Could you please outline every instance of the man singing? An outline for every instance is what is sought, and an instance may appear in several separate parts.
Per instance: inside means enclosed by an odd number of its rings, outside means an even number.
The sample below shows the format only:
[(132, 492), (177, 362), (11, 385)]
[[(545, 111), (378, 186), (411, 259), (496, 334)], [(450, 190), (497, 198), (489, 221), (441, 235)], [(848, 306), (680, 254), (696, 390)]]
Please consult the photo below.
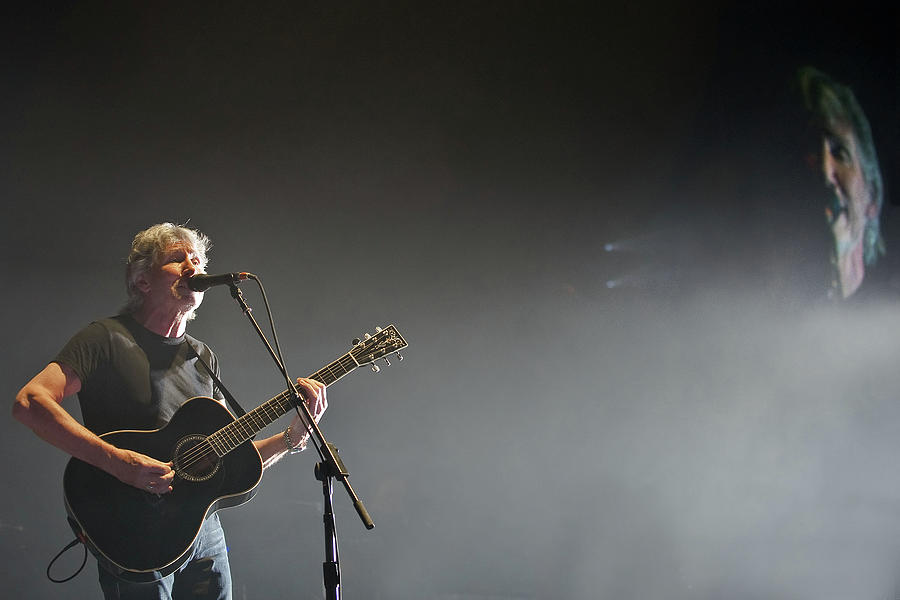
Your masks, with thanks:
[[(201, 232), (164, 222), (136, 234), (126, 265), (127, 304), (119, 315), (95, 321), (74, 335), (53, 360), (17, 393), (12, 414), (48, 443), (146, 493), (160, 495), (172, 492), (175, 475), (172, 462), (162, 462), (144, 454), (112, 445), (97, 435), (118, 430), (152, 430), (164, 426), (185, 400), (197, 396), (212, 397), (224, 403), (223, 395), (200, 360), (218, 374), (218, 360), (208, 346), (185, 332), (205, 294), (189, 289), (187, 279), (205, 271), (209, 241)], [(100, 565), (100, 583), (106, 599), (185, 598), (231, 599), (231, 579), (224, 533), (215, 513), (204, 521), (186, 563), (167, 577), (148, 584), (122, 580)], [(292, 449), (305, 446), (308, 435), (298, 416), (283, 433), (253, 442), (266, 468)], [(297, 381), (316, 422), (328, 407), (324, 384), (302, 377)], [(77, 394), (84, 422), (83, 426), (61, 405), (65, 397)]]

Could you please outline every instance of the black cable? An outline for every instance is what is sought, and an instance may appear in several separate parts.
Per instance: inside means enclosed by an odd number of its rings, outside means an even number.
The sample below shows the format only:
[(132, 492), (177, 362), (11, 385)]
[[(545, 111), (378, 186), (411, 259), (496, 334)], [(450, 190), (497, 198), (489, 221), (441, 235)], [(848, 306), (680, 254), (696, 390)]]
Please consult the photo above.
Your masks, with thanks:
[[(260, 279), (255, 275), (251, 273), (247, 273), (248, 278), (256, 283), (260, 291), (269, 322), (280, 370), (288, 386), (288, 390), (297, 390), (296, 385), (291, 379), (288, 373), (278, 338), (273, 315), (264, 287)], [(299, 407), (295, 405), (294, 408), (296, 413), (300, 418), (304, 425), (309, 436), (312, 437), (313, 433), (311, 424), (308, 423), (306, 417), (301, 411)], [(313, 445), (322, 459), (324, 460), (324, 455), (315, 443)]]
[(84, 557), (82, 563), (75, 573), (64, 579), (55, 579), (51, 576), (50, 571), (53, 565), (62, 555), (81, 541), (79, 538), (76, 538), (61, 550), (49, 563), (46, 572), (47, 578), (54, 583), (64, 583), (69, 581), (78, 575), (82, 571), (86, 564), (88, 554), (86, 545), (84, 547)]

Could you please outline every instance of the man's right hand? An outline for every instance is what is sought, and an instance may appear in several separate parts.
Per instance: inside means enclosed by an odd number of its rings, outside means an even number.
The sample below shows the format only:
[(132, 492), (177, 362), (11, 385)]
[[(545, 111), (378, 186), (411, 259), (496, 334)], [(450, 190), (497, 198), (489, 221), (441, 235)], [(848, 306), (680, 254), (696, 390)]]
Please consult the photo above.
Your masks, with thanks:
[(114, 459), (114, 465), (111, 470), (113, 475), (123, 482), (148, 493), (161, 494), (171, 492), (175, 474), (172, 463), (164, 463), (143, 454), (130, 450), (117, 448)]

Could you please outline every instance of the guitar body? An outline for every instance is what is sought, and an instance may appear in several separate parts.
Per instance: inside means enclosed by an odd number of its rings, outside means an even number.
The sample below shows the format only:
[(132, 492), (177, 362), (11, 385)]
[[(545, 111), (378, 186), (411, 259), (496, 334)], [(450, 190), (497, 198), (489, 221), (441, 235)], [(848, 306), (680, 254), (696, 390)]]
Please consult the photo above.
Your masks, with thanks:
[(105, 568), (121, 578), (136, 582), (154, 581), (173, 573), (190, 558), (190, 551), (205, 518), (220, 509), (245, 503), (253, 497), (262, 475), (262, 461), (251, 440), (244, 441), (220, 457), (206, 440), (208, 436), (234, 422), (234, 417), (218, 402), (208, 397), (195, 397), (184, 403), (165, 427), (150, 431), (115, 431), (100, 437), (117, 447), (136, 451), (164, 462), (174, 462), (176, 475), (171, 493), (156, 495), (123, 483), (111, 475), (78, 459), (70, 459), (64, 474), (64, 499), (72, 528)]

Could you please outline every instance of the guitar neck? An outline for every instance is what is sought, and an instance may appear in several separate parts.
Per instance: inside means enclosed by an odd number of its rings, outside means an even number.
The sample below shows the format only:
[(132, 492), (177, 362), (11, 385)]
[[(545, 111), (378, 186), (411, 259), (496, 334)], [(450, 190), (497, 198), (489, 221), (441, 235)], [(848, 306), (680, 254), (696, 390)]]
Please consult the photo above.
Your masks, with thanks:
[[(258, 432), (288, 412), (293, 409), (293, 390), (286, 390), (214, 433), (208, 436), (208, 440), (218, 455), (223, 456), (254, 436)], [(360, 366), (349, 352), (308, 377), (329, 386)]]

